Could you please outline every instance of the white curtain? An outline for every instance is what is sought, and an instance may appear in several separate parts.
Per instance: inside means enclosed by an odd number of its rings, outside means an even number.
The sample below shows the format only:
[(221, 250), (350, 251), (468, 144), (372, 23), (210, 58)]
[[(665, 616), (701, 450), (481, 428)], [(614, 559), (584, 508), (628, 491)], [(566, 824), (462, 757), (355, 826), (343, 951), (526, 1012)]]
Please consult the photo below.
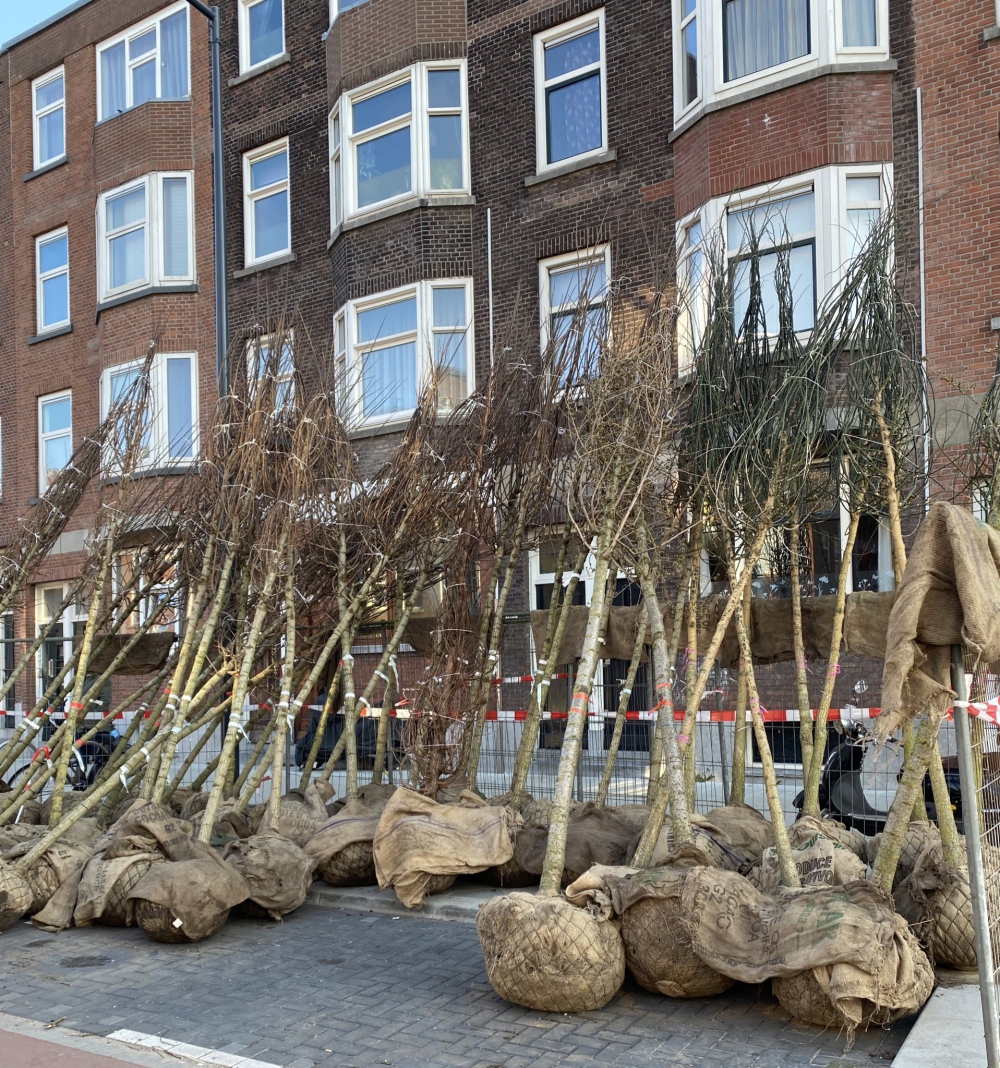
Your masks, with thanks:
[(725, 0), (726, 60), (726, 80), (733, 80), (791, 60), (807, 54), (810, 49), (809, 0)]
[(123, 42), (101, 52), (100, 56), (101, 66), (101, 119), (109, 119), (126, 109), (126, 79), (125, 44)]
[(169, 277), (187, 277), (189, 273), (189, 260), (188, 237), (189, 236), (187, 178), (164, 178), (163, 183), (164, 274)]
[(187, 11), (183, 10), (163, 20), (160, 25), (161, 99), (181, 99), (189, 94), (189, 60)]
[(843, 0), (843, 38), (845, 47), (875, 47), (877, 43), (875, 0)]

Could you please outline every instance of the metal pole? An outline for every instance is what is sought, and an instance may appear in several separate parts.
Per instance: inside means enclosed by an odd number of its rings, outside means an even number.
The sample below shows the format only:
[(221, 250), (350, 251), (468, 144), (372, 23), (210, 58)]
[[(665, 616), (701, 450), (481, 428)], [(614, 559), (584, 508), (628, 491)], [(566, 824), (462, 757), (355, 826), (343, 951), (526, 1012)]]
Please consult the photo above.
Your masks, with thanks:
[(213, 147), (213, 174), (215, 269), (215, 296), (217, 384), (220, 397), (229, 393), (228, 341), (228, 296), (224, 178), (223, 135), (219, 8), (207, 6), (199, 0), (186, 0), (210, 22)]
[(957, 696), (953, 709), (962, 792), (962, 808), (966, 842), (984, 1029), (988, 1068), (1000, 1068), (1000, 1019), (995, 982), (980, 833), (979, 809), (972, 753), (968, 708), (968, 697), (962, 645), (951, 645), (951, 685)]

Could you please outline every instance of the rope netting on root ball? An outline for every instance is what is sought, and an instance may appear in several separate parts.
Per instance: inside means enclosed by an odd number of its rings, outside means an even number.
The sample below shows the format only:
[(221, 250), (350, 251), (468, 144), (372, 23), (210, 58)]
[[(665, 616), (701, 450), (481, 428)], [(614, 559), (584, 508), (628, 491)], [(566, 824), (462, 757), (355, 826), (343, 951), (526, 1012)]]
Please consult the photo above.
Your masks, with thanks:
[(484, 954), (487, 976), (492, 986), (504, 999), (537, 1011), (576, 1012), (597, 1009), (608, 1003), (620, 987), (625, 975), (625, 950), (616, 924), (571, 904), (561, 897), (546, 897), (516, 892), (489, 901), (478, 911), (477, 928)]

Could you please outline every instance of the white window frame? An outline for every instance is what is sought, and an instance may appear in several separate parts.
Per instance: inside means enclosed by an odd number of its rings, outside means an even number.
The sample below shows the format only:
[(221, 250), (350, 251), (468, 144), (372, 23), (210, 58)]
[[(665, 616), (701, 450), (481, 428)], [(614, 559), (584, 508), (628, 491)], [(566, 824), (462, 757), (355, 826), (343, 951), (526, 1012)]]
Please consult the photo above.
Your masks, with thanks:
[(295, 347), (294, 330), (288, 329), (281, 335), (263, 335), (250, 338), (247, 343), (245, 354), (247, 379), (249, 388), (248, 392), (252, 395), (260, 379), (259, 368), (259, 354), (265, 347), (270, 349), (278, 339), (283, 346), (287, 346), (291, 354), (292, 366), (290, 371), (281, 372), (279, 360), (277, 374), (272, 376), (275, 382), (275, 393), (276, 399), (284, 385), (288, 387), (288, 396), (287, 403), (276, 407), (275, 412), (282, 411), (294, 405), (296, 385)]
[(342, 415), (352, 427), (370, 427), (396, 423), (409, 418), (414, 409), (410, 408), (364, 417), (363, 412), (363, 358), (365, 350), (381, 342), (359, 342), (357, 325), (358, 314), (411, 297), (416, 299), (417, 321), (416, 330), (398, 336), (402, 344), (414, 341), (416, 365), (415, 378), (417, 396), (430, 382), (434, 368), (433, 351), (433, 289), (438, 288), (464, 288), (467, 320), (466, 335), (466, 349), (467, 397), (475, 390), (475, 365), (473, 280), (468, 277), (458, 278), (437, 278), (399, 287), (370, 296), (350, 301), (339, 310), (334, 319), (335, 338), (341, 319), (344, 323), (346, 349), (336, 354), (336, 359), (343, 368), (343, 374), (338, 375), (338, 395), (344, 397), (347, 409)]
[[(135, 466), (140, 470), (167, 470), (173, 468), (186, 468), (197, 462), (200, 452), (200, 416), (198, 354), (190, 351), (176, 352), (157, 351), (152, 360), (150, 374), (149, 402), (153, 410), (148, 419), (148, 443), (144, 460)], [(168, 364), (170, 358), (185, 358), (189, 360), (191, 383), (192, 452), (184, 457), (169, 457)], [(100, 407), (102, 420), (106, 419), (111, 407), (111, 375), (134, 369), (141, 370), (145, 361), (140, 359), (124, 362), (104, 369), (100, 381)]]
[[(155, 99), (160, 101), (162, 92), (160, 50), (160, 22), (181, 11), (185, 12), (187, 20), (188, 63), (188, 78), (187, 93), (179, 99), (189, 99), (192, 93), (191, 48), (191, 21), (186, 0), (181, 1), (164, 8), (151, 17), (131, 26), (124, 32), (100, 42), (96, 49), (96, 100), (98, 123), (108, 120), (116, 116), (102, 114), (102, 74), (101, 53), (125, 41), (126, 52), (125, 59), (126, 64), (125, 111), (131, 110), (135, 106), (132, 101), (133, 91), (131, 73), (132, 67), (139, 64), (130, 61), (128, 57), (128, 42), (155, 27), (157, 34), (156, 58), (155, 62), (157, 91)], [(144, 55), (141, 60), (147, 61)]]
[[(605, 22), (605, 11), (601, 9), (565, 22), (535, 35), (533, 39), (536, 147), (536, 173), (541, 174), (605, 154), (608, 150), (607, 68)], [(550, 83), (545, 77), (544, 55), (545, 47), (580, 35), (596, 26), (599, 30), (600, 60), (591, 68), (600, 72), (601, 94), (601, 143), (599, 147), (552, 163), (548, 163), (548, 129), (546, 99), (546, 91)], [(552, 85), (579, 76), (574, 73), (551, 80)]]
[[(848, 248), (851, 238), (848, 211), (859, 208), (877, 208), (884, 212), (888, 210), (888, 196), (891, 185), (891, 173), (887, 174), (886, 167), (878, 165), (843, 168), (838, 176), (839, 188), (839, 202), (843, 216), (840, 220), (841, 246), (840, 252), (842, 268), (847, 268)], [(878, 201), (848, 201), (847, 182), (849, 178), (879, 178), (880, 200)]]
[(284, 55), (286, 51), (286, 23), (285, 0), (280, 0), (282, 16), (282, 43), (279, 51), (255, 64), (250, 63), (250, 9), (264, 0), (238, 0), (238, 18), (239, 58), (240, 72), (244, 73), (261, 68)]
[[(335, 198), (333, 164), (337, 155), (333, 133), (334, 118), (340, 116), (341, 145), (339, 155), (343, 204), (339, 217), (340, 221), (370, 214), (391, 205), (421, 198), (468, 196), (471, 190), (469, 143), (469, 115), (466, 61), (457, 59), (417, 63), (378, 80), (359, 87), (344, 95), (330, 112), (328, 123), (331, 152), (331, 230), (340, 225)], [(462, 136), (462, 182), (459, 188), (443, 190), (431, 188), (429, 118), (437, 114), (456, 114), (457, 108), (429, 108), (428, 74), (436, 70), (457, 70), (459, 74)], [(357, 151), (359, 145), (408, 126), (410, 131), (410, 161), (411, 189), (363, 207), (358, 205), (357, 175)], [(358, 133), (353, 133), (353, 105), (408, 82), (410, 83), (411, 111)]]
[[(87, 608), (79, 600), (75, 600), (65, 607), (61, 617), (61, 634), (58, 629), (38, 648), (36, 664), (36, 699), (40, 699), (44, 694), (43, 675), (47, 674), (44, 659), (47, 641), (62, 641), (64, 664), (71, 658), (73, 651), (73, 642), (76, 623), (87, 621)], [(35, 634), (39, 635), (49, 621), (45, 605), (45, 590), (56, 589), (60, 591), (60, 602), (64, 601), (70, 592), (70, 584), (65, 582), (35, 584)], [(72, 685), (73, 673), (71, 668), (66, 677), (66, 685)]]
[[(247, 152), (243, 156), (244, 247), (244, 262), (247, 267), (288, 256), (292, 252), (291, 204), (292, 200), (289, 138), (285, 137)], [(288, 243), (284, 249), (259, 257), (254, 256), (255, 230), (253, 206), (256, 201), (282, 192), (286, 193)], [(251, 191), (251, 166), (283, 152), (286, 156), (287, 177), (259, 190)]]
[[(52, 164), (66, 157), (66, 83), (64, 66), (60, 66), (33, 80), (32, 85), (33, 141), (33, 165), (35, 169)], [(42, 160), (39, 153), (40, 146), (39, 127), (40, 120), (58, 110), (62, 110), (63, 150), (61, 154)], [(59, 102), (40, 109), (37, 104), (37, 92), (59, 77), (63, 78), (63, 96)]]
[[(683, 8), (683, 0), (678, 1), (674, 15), (677, 40), (674, 85), (675, 98), (679, 103), (678, 113), (683, 115), (697, 108), (702, 99), (702, 35), (703, 29), (699, 5), (696, 1), (691, 12), (685, 16)], [(691, 101), (684, 103), (684, 97), (686, 82), (686, 52), (684, 44), (684, 31), (691, 22), (696, 24), (697, 91)]]
[(330, 154), (329, 178), (330, 186), (330, 229), (333, 234), (344, 220), (345, 197), (344, 180), (345, 176), (344, 159), (344, 126), (341, 120), (341, 107), (339, 101), (330, 113), (328, 123)]
[(611, 243), (602, 244), (547, 258), (538, 261), (540, 324), (540, 349), (543, 354), (547, 351), (551, 338), (551, 327), (550, 322), (552, 314), (564, 307), (553, 308), (551, 301), (550, 279), (553, 272), (558, 273), (560, 268), (578, 268), (603, 261), (607, 288), (611, 287)]
[(691, 122), (703, 110), (749, 92), (767, 92), (771, 85), (822, 67), (870, 61), (874, 64), (889, 60), (888, 0), (876, 0), (877, 45), (873, 47), (844, 47), (843, 42), (843, 0), (823, 4), (816, 0), (809, 0), (810, 36), (810, 51), (805, 55), (727, 82), (724, 63), (725, 0), (697, 0), (699, 97), (686, 106), (683, 100), (683, 38), (680, 27), (687, 21), (680, 3), (673, 5), (674, 93), (674, 126)]
[(846, 192), (846, 179), (852, 177), (880, 177), (883, 204), (888, 204), (891, 199), (893, 185), (893, 167), (891, 163), (829, 166), (797, 175), (766, 185), (740, 190), (729, 195), (712, 199), (676, 221), (675, 238), (679, 253), (683, 254), (682, 241), (688, 227), (700, 218), (702, 225), (703, 242), (717, 234), (727, 259), (730, 253), (727, 247), (727, 212), (764, 204), (813, 190), (815, 198), (815, 268), (814, 291), (817, 309), (829, 293), (842, 282), (846, 269), (846, 242), (848, 238)]
[[(48, 441), (58, 439), (69, 435), (69, 453), (71, 458), (73, 451), (73, 416), (72, 389), (67, 389), (39, 396), (37, 400), (37, 428), (39, 495), (43, 497), (49, 488), (46, 476), (45, 447)], [(46, 404), (67, 399), (70, 403), (70, 424), (68, 430), (62, 430), (45, 433), (43, 429), (43, 409)]]
[[(149, 173), (135, 180), (100, 194), (97, 201), (98, 269), (98, 298), (103, 301), (135, 291), (157, 286), (193, 283), (195, 279), (194, 186), (194, 172), (175, 171)], [(111, 289), (109, 274), (110, 264), (109, 239), (117, 234), (108, 234), (106, 205), (109, 200), (140, 187), (144, 187), (146, 202), (145, 278)], [(165, 249), (162, 228), (162, 192), (164, 179), (185, 178), (187, 185), (188, 244), (188, 273), (183, 276), (169, 276), (165, 275), (163, 258)]]
[[(38, 236), (35, 240), (36, 315), (36, 331), (39, 336), (61, 329), (71, 323), (70, 287), (69, 282), (70, 269), (69, 265), (68, 228), (64, 226)], [(65, 318), (56, 322), (46, 324), (43, 320), (44, 301), (43, 296), (43, 283), (61, 275), (66, 275), (67, 297), (67, 313)], [(41, 246), (64, 236), (67, 242), (67, 259), (66, 266), (44, 273), (41, 269)]]
[[(707, 250), (705, 229), (701, 213), (696, 211), (679, 230), (677, 262), (677, 283), (680, 308), (677, 331), (677, 377), (682, 380), (694, 370), (696, 353), (704, 330), (708, 295), (706, 291), (704, 274)], [(698, 253), (702, 258), (702, 275), (694, 286), (690, 281), (690, 263)], [(701, 230), (701, 236), (695, 244), (691, 240), (691, 232), (697, 225)]]

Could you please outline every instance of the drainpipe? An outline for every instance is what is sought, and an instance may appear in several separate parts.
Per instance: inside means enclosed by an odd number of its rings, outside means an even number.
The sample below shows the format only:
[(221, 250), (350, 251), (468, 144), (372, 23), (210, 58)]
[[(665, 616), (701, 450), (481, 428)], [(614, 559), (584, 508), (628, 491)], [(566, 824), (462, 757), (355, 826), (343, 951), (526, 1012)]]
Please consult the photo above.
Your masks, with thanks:
[(917, 139), (918, 163), (918, 212), (919, 246), (920, 332), (921, 350), (922, 382), (921, 400), (922, 414), (923, 446), (924, 509), (926, 514), (930, 506), (930, 422), (928, 392), (926, 309), (925, 262), (925, 244), (924, 221), (925, 216), (924, 185), (924, 154), (922, 92), (919, 86), (916, 91)]

